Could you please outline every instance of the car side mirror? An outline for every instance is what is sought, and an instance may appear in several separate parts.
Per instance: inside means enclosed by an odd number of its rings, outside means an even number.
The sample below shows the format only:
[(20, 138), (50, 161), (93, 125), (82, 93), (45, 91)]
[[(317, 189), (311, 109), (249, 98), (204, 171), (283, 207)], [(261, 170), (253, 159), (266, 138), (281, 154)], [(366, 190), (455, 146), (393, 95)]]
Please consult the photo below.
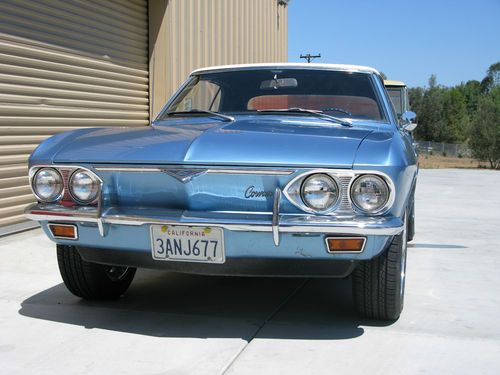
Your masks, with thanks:
[(414, 130), (417, 126), (416, 120), (417, 114), (411, 111), (405, 111), (401, 116), (400, 123), (403, 129), (410, 132)]

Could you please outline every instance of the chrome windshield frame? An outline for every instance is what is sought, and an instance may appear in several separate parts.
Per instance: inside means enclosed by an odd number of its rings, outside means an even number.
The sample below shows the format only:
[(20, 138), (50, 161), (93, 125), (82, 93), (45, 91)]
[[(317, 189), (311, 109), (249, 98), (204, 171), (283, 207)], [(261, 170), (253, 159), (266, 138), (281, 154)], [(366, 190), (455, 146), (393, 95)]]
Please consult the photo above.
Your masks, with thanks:
[[(372, 121), (376, 123), (392, 125), (397, 126), (398, 121), (391, 108), (390, 100), (384, 92), (385, 88), (382, 81), (381, 77), (374, 71), (369, 70), (351, 69), (330, 68), (322, 66), (313, 66), (309, 67), (299, 66), (284, 66), (276, 63), (276, 66), (262, 66), (236, 67), (232, 67), (209, 70), (201, 70), (192, 72), (179, 88), (169, 99), (165, 104), (150, 125), (155, 126), (156, 122), (167, 120), (163, 118), (167, 110), (177, 99), (187, 86), (204, 74), (219, 73), (233, 71), (246, 71), (268, 69), (306, 70), (322, 71), (331, 71), (366, 74), (370, 76), (370, 80), (373, 86), (375, 94), (382, 110), (382, 119), (377, 120), (373, 119), (368, 119), (368, 121)], [(234, 112), (221, 112), (222, 115), (231, 114)], [(353, 122), (358, 119), (352, 118)], [(248, 114), (253, 113), (250, 110)]]

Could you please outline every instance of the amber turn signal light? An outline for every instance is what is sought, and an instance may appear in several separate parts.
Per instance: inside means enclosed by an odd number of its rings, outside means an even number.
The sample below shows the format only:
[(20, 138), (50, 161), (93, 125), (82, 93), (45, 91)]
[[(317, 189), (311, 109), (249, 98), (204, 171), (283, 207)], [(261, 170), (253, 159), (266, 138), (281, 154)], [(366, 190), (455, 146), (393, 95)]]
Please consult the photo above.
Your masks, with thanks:
[(77, 230), (76, 226), (67, 224), (49, 224), (49, 228), (54, 238), (75, 239), (78, 237)]
[(366, 238), (362, 237), (327, 237), (326, 240), (328, 251), (332, 253), (337, 252), (362, 252), (365, 244)]

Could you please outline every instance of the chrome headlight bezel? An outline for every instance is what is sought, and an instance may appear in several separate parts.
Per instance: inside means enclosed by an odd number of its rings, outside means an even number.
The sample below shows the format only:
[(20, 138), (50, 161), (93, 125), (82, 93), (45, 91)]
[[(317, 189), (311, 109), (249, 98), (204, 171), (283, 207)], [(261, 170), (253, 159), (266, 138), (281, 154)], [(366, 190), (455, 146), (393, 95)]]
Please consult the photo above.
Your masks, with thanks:
[[(328, 215), (333, 214), (338, 207), (339, 207), (344, 193), (342, 185), (337, 175), (333, 174), (331, 170), (323, 169), (314, 169), (300, 174), (299, 174), (286, 184), (283, 190), (285, 197), (297, 208), (304, 212), (314, 214), (323, 214)], [(314, 175), (325, 175), (332, 179), (337, 187), (338, 195), (334, 204), (326, 210), (316, 210), (310, 207), (305, 204), (301, 193), (304, 181)]]
[[(86, 169), (80, 168), (76, 168), (72, 173), (68, 180), (68, 190), (72, 199), (78, 204), (87, 205), (95, 203), (99, 199), (101, 192), (101, 187), (102, 183), (100, 179), (92, 172)], [(92, 194), (89, 198), (85, 199), (80, 196), (75, 190), (75, 179), (79, 176), (85, 176), (90, 179), (94, 189)]]
[[(394, 188), (392, 183), (388, 181), (385, 177), (379, 174), (371, 173), (364, 173), (366, 174), (361, 174), (352, 179), (349, 188), (349, 198), (352, 206), (354, 210), (363, 214), (373, 215), (377, 215), (385, 213), (392, 205), (394, 200), (393, 192)], [(379, 182), (382, 189), (386, 191), (385, 200), (377, 207), (373, 209), (367, 209), (361, 206), (355, 197), (355, 193), (354, 191), (358, 183), (366, 179), (372, 179)]]
[[(37, 200), (44, 203), (52, 203), (57, 201), (61, 199), (64, 193), (64, 180), (60, 172), (55, 168), (47, 167), (43, 167), (37, 169), (33, 174), (31, 178), (30, 185), (32, 191)], [(58, 181), (57, 185), (59, 185), (58, 189), (48, 198), (44, 197), (40, 194), (39, 188), (37, 185), (37, 177), (39, 177), (41, 172), (48, 172), (53, 174)]]
[[(341, 193), (339, 185), (330, 175), (322, 173), (314, 173), (304, 178), (301, 184), (300, 191), (300, 197), (304, 205), (314, 212), (317, 213), (329, 212), (336, 206), (339, 200)], [(310, 198), (309, 199), (306, 197), (308, 185), (315, 179), (320, 180), (329, 184), (330, 190), (334, 190), (335, 196), (328, 204), (323, 207), (318, 207), (311, 203)]]
[[(309, 170), (298, 174), (285, 184), (283, 191), (285, 196), (290, 203), (301, 211), (306, 213), (330, 216), (354, 217), (357, 216), (381, 216), (386, 214), (392, 207), (395, 201), (396, 189), (391, 177), (382, 171), (372, 170), (332, 169), (318, 168)], [(313, 210), (304, 204), (300, 193), (302, 184), (308, 177), (317, 174), (325, 174), (335, 181), (339, 190), (339, 197), (336, 203), (331, 209), (321, 212)], [(368, 212), (358, 209), (353, 202), (350, 194), (352, 185), (355, 180), (364, 175), (374, 175), (382, 179), (387, 185), (389, 189), (389, 198), (384, 206), (379, 210), (375, 212)]]

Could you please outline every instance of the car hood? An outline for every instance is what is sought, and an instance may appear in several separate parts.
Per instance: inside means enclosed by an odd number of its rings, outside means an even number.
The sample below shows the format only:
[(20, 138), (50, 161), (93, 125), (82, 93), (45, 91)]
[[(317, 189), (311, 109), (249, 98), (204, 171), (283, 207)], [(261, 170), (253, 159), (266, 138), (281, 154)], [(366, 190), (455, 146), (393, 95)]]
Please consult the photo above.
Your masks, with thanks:
[(60, 144), (52, 159), (56, 163), (154, 164), (253, 165), (286, 166), (325, 166), (350, 168), (355, 158), (356, 151), (364, 138), (376, 128), (356, 125), (350, 128), (322, 120), (303, 116), (260, 116), (244, 116), (231, 123), (209, 120), (205, 118), (174, 119), (145, 128), (114, 128), (94, 129), (83, 132), (76, 132), (73, 137), (67, 136)]

